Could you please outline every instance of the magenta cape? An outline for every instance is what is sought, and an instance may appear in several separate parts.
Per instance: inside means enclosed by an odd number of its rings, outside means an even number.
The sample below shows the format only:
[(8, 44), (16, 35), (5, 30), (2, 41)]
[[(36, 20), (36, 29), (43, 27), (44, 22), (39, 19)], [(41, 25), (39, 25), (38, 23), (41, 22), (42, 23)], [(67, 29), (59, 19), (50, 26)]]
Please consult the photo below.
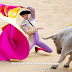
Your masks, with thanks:
[(8, 24), (3, 31), (0, 36), (0, 60), (7, 61), (9, 61), (11, 59), (15, 59), (22, 60), (26, 58), (28, 56), (29, 52), (29, 44), (27, 38), (16, 28), (12, 25), (10, 24)]

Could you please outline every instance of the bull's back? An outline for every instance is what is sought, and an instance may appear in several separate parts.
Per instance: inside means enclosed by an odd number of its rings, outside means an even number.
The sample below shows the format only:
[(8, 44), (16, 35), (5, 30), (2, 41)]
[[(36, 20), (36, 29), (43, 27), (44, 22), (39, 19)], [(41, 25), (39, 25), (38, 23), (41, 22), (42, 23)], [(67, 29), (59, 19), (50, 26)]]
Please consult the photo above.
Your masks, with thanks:
[(70, 45), (71, 47), (72, 41), (72, 27), (67, 27), (63, 29), (58, 33), (58, 39), (62, 44), (63, 45), (68, 45), (66, 46)]

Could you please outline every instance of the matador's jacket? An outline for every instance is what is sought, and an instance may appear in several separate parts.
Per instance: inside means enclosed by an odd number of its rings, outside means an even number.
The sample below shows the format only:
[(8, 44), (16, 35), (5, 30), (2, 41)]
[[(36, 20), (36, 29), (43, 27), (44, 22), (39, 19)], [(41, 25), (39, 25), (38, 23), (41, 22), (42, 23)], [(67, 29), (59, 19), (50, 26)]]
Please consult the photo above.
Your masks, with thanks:
[[(28, 41), (29, 41), (29, 45), (31, 46), (33, 44), (34, 41), (34, 39), (33, 39), (33, 33), (37, 32), (37, 28), (34, 27), (36, 26), (35, 19), (32, 18), (30, 18), (28, 20), (25, 20), (22, 22), (20, 27), (21, 27), (21, 28), (25, 33), (28, 34)], [(33, 26), (30, 23), (32, 23), (33, 24)], [(29, 22), (31, 22), (29, 23)], [(29, 21), (28, 20), (29, 20)]]

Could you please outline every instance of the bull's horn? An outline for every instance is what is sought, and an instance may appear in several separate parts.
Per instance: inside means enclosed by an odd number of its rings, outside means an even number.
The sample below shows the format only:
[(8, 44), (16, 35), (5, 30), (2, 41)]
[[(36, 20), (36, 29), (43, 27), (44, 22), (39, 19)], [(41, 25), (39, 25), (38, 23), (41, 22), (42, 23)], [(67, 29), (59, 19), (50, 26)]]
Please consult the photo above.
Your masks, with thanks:
[(55, 35), (51, 35), (53, 36), (50, 36), (46, 38), (41, 37), (43, 38), (41, 39), (45, 39), (45, 40), (53, 37)]

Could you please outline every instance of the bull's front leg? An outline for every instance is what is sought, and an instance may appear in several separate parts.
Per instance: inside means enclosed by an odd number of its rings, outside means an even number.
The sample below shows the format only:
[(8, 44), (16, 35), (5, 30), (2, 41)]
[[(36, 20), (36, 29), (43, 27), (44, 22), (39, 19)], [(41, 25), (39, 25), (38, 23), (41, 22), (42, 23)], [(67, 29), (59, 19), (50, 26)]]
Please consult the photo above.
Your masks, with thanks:
[(71, 57), (70, 55), (69, 60), (64, 66), (64, 67), (68, 68), (70, 63), (72, 60), (72, 55)]
[[(62, 51), (61, 55), (59, 59), (58, 63), (60, 63), (65, 59), (66, 55), (66, 53)], [(50, 68), (52, 69), (56, 69), (59, 65), (54, 65)]]

